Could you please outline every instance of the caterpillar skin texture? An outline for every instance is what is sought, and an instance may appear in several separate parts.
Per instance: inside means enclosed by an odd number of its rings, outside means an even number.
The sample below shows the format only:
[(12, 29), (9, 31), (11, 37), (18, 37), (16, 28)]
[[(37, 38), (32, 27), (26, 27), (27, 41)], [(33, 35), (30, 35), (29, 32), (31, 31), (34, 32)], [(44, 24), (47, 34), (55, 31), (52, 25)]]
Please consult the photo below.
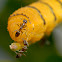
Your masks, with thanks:
[[(42, 0), (38, 1), (27, 6), (20, 8), (17, 10), (12, 14), (10, 16), (8, 20), (8, 27), (7, 28), (9, 32), (10, 36), (15, 42), (10, 45), (10, 49), (12, 49), (14, 51), (22, 50), (22, 48), (28, 45), (32, 45), (31, 44), (36, 42), (43, 38), (46, 33), (46, 35), (50, 35), (50, 34), (58, 23), (60, 23), (62, 19), (62, 0)], [(25, 40), (25, 45), (24, 43)]]

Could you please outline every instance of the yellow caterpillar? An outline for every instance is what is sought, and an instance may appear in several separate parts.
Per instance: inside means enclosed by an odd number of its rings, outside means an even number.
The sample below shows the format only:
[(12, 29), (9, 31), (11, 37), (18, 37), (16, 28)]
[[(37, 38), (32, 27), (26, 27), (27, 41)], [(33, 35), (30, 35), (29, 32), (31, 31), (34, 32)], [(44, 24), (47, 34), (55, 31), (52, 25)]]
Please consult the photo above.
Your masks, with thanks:
[(15, 51), (15, 52), (17, 55), (17, 57), (23, 55), (23, 51), (24, 53), (25, 51), (30, 44), (31, 46), (31, 44), (36, 42), (43, 38), (45, 35), (45, 33), (48, 37), (49, 36), (51, 32), (52, 32), (56, 25), (62, 21), (62, 0), (42, 0), (38, 1), (27, 6), (20, 8), (17, 10), (12, 14), (10, 16), (8, 20), (8, 27), (7, 28), (9, 32), (10, 36), (15, 42), (10, 45), (10, 49), (14, 51)]

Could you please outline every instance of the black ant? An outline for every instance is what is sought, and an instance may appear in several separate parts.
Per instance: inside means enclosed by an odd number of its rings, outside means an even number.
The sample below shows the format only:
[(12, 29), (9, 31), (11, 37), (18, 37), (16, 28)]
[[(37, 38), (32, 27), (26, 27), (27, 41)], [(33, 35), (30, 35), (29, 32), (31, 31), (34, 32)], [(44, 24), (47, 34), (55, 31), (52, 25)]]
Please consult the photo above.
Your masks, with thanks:
[(27, 22), (26, 18), (25, 20), (24, 18), (23, 23), (20, 28), (19, 31), (18, 30), (15, 35), (17, 38), (20, 34), (21, 29), (24, 27)]

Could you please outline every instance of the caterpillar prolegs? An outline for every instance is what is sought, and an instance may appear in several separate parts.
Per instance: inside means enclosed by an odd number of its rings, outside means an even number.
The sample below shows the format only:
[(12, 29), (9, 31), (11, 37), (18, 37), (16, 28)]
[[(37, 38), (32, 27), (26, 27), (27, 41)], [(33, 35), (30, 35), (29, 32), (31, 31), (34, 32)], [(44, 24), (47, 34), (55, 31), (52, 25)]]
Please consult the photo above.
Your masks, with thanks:
[(23, 52), (26, 52), (28, 46), (31, 45), (31, 44), (36, 42), (43, 38), (45, 34), (48, 35), (50, 35), (51, 31), (52, 32), (56, 25), (62, 21), (62, 0), (42, 0), (38, 1), (27, 6), (20, 8), (17, 10), (12, 14), (10, 16), (8, 20), (8, 27), (7, 28), (9, 32), (10, 36), (15, 42), (10, 45), (10, 49), (14, 51), (17, 55), (17, 57), (22, 56), (20, 55), (24, 55)]

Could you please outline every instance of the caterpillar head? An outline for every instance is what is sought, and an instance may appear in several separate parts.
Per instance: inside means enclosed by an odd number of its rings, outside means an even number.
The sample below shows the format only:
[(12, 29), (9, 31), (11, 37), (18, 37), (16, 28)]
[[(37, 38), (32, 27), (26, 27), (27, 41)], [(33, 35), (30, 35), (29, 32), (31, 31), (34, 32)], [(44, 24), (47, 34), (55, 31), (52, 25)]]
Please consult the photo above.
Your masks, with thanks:
[(26, 51), (27, 49), (27, 44), (26, 44), (23, 46), (22, 47), (20, 43), (13, 43), (8, 47), (11, 47), (9, 48), (17, 54), (16, 57), (17, 58), (21, 57), (23, 54), (25, 56), (24, 52), (28, 52)]
[(18, 15), (11, 15), (13, 16), (9, 17), (8, 22), (8, 27), (7, 28), (9, 32), (10, 36), (15, 42), (10, 45), (10, 49), (16, 52), (17, 56), (17, 57), (22, 55), (22, 52), (26, 52), (24, 51), (28, 48), (26, 47), (29, 46), (29, 41), (31, 40), (32, 34), (32, 30), (34, 30), (30, 28), (34, 28), (33, 27), (29, 19), (30, 18), (25, 17), (25, 14), (24, 17), (22, 13), (22, 15), (18, 14), (20, 15), (16, 14)]

